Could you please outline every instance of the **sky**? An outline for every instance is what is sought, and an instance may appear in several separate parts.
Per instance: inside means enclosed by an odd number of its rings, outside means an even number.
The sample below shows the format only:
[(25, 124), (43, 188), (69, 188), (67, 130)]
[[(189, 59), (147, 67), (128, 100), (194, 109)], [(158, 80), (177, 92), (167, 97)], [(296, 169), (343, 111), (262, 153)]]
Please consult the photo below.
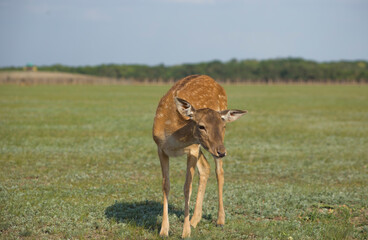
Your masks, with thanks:
[(60, 64), (74, 66), (109, 64), (141, 64), (154, 65), (161, 64), (170, 65), (217, 60), (226, 61), (233, 59), (254, 59), (258, 60), (291, 57), (300, 57), (305, 59), (319, 61), (358, 60), (368, 60), (368, 0), (129, 0), (0, 0), (0, 67), (15, 66), (22, 66), (30, 62), (37, 65), (45, 65)]

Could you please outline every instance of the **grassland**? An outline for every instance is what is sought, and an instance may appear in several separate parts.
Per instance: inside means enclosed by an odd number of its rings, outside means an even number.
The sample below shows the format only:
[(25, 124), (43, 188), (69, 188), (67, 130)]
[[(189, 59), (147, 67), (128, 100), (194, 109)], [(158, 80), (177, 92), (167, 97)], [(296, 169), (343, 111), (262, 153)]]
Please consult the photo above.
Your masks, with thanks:
[[(62, 238), (91, 239), (158, 239), (162, 211), (161, 172), (154, 142), (151, 138), (151, 128), (156, 105), (169, 86), (56, 86), (48, 85), (30, 86), (0, 85), (0, 239), (57, 239)], [(368, 86), (315, 85), (306, 86), (277, 85), (273, 86), (226, 86), (229, 99), (229, 107), (249, 110), (249, 114), (237, 121), (228, 125), (226, 139), (228, 155), (224, 160), (225, 179), (224, 194), (226, 225), (222, 228), (216, 227), (217, 205), (216, 180), (213, 160), (207, 155), (212, 168), (204, 202), (204, 217), (196, 229), (192, 229), (192, 239), (368, 239)], [(171, 185), (169, 213), (170, 223), (170, 239), (178, 239), (181, 235), (183, 219), (183, 191), (186, 161), (184, 157), (171, 159)], [(193, 212), (197, 181), (195, 181), (191, 204)]]
[(92, 76), (81, 74), (70, 73), (58, 72), (43, 72), (21, 71), (0, 71), (0, 84), (13, 84), (22, 85), (45, 84), (100, 84), (127, 84), (127, 80), (109, 78), (107, 77), (102, 77)]

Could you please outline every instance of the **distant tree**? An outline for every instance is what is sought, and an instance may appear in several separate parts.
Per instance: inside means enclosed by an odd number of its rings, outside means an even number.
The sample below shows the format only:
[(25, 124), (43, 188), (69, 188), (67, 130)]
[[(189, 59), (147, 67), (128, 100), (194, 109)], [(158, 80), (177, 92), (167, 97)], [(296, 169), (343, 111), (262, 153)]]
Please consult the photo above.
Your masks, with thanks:
[[(234, 82), (242, 81), (240, 82), (259, 81), (263, 82), (282, 81), (287, 82), (292, 81), (297, 82), (301, 81), (306, 82), (325, 82), (330, 81), (337, 82), (341, 81), (348, 82), (364, 82), (368, 83), (368, 61), (350, 61), (324, 62), (320, 63), (299, 58), (285, 58), (264, 60), (260, 61), (256, 60), (238, 60), (234, 58), (226, 62), (222, 62), (218, 60), (193, 64), (185, 64), (169, 66), (162, 64), (153, 66), (141, 65), (130, 65), (104, 64), (96, 66), (80, 66), (74, 67), (58, 64), (47, 66), (39, 66), (39, 71), (65, 72), (76, 73), (107, 77), (119, 79), (132, 79), (138, 81), (168, 81), (180, 79), (188, 75), (197, 74), (205, 74), (219, 80)], [(16, 71), (23, 70), (19, 67), (8, 67), (4, 68), (0, 68), (0, 71)]]

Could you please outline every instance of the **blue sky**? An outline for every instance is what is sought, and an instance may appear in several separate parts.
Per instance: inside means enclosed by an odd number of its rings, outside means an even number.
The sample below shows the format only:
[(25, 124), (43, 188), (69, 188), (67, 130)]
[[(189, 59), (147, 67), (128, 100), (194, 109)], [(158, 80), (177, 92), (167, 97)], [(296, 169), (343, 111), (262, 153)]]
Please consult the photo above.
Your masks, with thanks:
[(285, 57), (300, 57), (316, 61), (355, 60), (359, 59), (368, 60), (368, 0), (130, 0), (11, 0), (0, 0), (0, 67), (9, 66), (21, 66), (29, 62), (39, 65), (49, 65), (58, 63), (73, 66), (107, 64), (111, 63), (122, 64), (130, 64), (135, 63), (152, 65), (161, 64), (170, 65), (215, 60), (227, 61), (233, 58), (242, 59), (265, 59)]

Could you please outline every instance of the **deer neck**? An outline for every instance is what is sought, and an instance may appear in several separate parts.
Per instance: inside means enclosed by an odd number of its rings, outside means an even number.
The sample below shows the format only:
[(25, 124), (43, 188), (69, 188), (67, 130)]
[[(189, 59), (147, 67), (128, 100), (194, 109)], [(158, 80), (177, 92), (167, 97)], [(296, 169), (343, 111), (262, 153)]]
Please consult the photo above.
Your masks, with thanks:
[(198, 140), (195, 136), (195, 132), (196, 124), (193, 120), (188, 120), (186, 124), (181, 127), (174, 132), (173, 132), (169, 138), (169, 142), (171, 142), (172, 148), (184, 148), (191, 145), (195, 144), (199, 144)]

